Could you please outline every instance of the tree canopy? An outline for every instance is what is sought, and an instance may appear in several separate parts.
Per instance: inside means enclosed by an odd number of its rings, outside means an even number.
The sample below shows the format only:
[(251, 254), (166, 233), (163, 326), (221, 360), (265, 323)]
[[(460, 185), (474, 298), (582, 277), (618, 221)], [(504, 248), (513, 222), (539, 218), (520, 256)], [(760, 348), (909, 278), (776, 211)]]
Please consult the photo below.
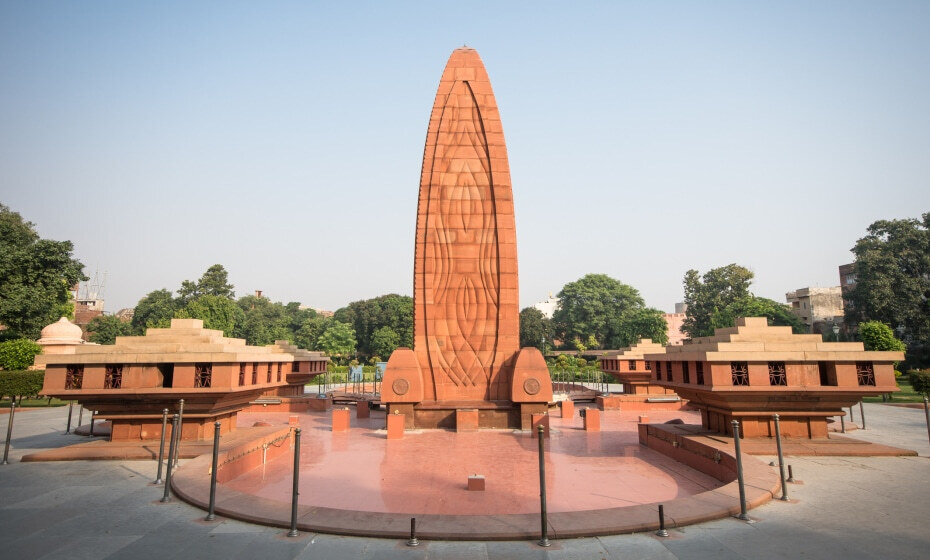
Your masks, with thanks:
[(867, 351), (906, 351), (906, 345), (895, 337), (891, 328), (887, 325), (878, 321), (867, 321), (859, 324), (858, 333), (859, 337)]
[(227, 336), (234, 336), (237, 327), (241, 325), (245, 319), (245, 313), (234, 301), (224, 296), (208, 294), (203, 294), (192, 299), (174, 314), (174, 318), (195, 318), (203, 320), (205, 328), (220, 330)]
[(0, 204), (0, 323), (8, 328), (0, 333), (1, 338), (37, 338), (42, 328), (63, 316), (73, 317), (73, 303), (70, 299), (70, 290), (80, 281), (88, 279), (83, 273), (83, 264), (72, 256), (73, 244), (69, 241), (54, 241), (40, 238), (33, 223), (24, 220), (19, 214)]
[(713, 316), (735, 302), (751, 298), (749, 287), (754, 276), (750, 270), (735, 263), (710, 270), (701, 277), (699, 271), (692, 269), (687, 271), (684, 278), (684, 300), (688, 307), (682, 329), (690, 338), (713, 335), (714, 326)]
[(378, 355), (385, 359), (389, 357), (374, 351), (373, 338), (375, 332), (384, 327), (388, 327), (398, 335), (399, 339), (397, 346), (412, 347), (413, 343), (413, 302), (411, 297), (394, 294), (388, 294), (374, 298), (352, 302), (347, 306), (336, 311), (334, 315), (335, 320), (352, 326), (357, 336), (359, 353), (368, 356)]
[(930, 213), (923, 213), (921, 220), (913, 219), (879, 220), (868, 227), (866, 236), (858, 240), (852, 250), (855, 256), (856, 281), (847, 295), (848, 304), (844, 312), (849, 323), (861, 323), (871, 320), (878, 321), (894, 328), (903, 328), (903, 339), (925, 346), (930, 345)]
[[(661, 311), (647, 308), (638, 290), (604, 274), (589, 274), (578, 280), (566, 284), (558, 295), (560, 302), (552, 318), (554, 336), (576, 348), (617, 348), (630, 345), (640, 338), (647, 337), (667, 340), (665, 323)], [(657, 329), (657, 317), (662, 320), (661, 329)]]
[(105, 345), (114, 344), (117, 336), (127, 336), (132, 334), (132, 326), (128, 321), (124, 321), (113, 315), (100, 315), (91, 319), (87, 326), (87, 330), (90, 334), (89, 339), (92, 342)]
[(356, 340), (355, 333), (351, 326), (342, 322), (334, 321), (332, 325), (321, 335), (317, 342), (317, 346), (322, 350), (331, 356), (345, 358), (353, 354), (356, 349)]
[(35, 357), (42, 352), (42, 347), (30, 339), (11, 339), (0, 343), (0, 370), (24, 370), (33, 365)]
[(387, 360), (393, 352), (400, 344), (400, 337), (391, 327), (385, 326), (376, 330), (371, 337), (370, 350), (373, 356), (381, 357), (383, 360)]
[(520, 311), (520, 347), (536, 347), (545, 353), (547, 345), (551, 345), (552, 335), (552, 327), (551, 320), (544, 315), (541, 311), (533, 307), (527, 307)]
[(181, 287), (178, 291), (178, 296), (183, 304), (200, 296), (207, 295), (229, 299), (234, 299), (234, 286), (228, 282), (228, 273), (223, 265), (219, 264), (215, 264), (208, 268), (197, 282), (186, 280), (183, 281)]
[(736, 324), (736, 319), (742, 317), (766, 317), (770, 326), (790, 326), (795, 334), (808, 333), (808, 327), (798, 316), (794, 314), (788, 306), (767, 298), (754, 296), (750, 295), (731, 302), (721, 309), (716, 310), (711, 317), (712, 329), (731, 327)]
[(142, 298), (136, 305), (131, 322), (133, 332), (138, 335), (143, 335), (148, 328), (166, 328), (170, 326), (170, 322), (178, 308), (178, 304), (173, 297), (171, 292), (165, 289), (159, 289), (151, 292)]

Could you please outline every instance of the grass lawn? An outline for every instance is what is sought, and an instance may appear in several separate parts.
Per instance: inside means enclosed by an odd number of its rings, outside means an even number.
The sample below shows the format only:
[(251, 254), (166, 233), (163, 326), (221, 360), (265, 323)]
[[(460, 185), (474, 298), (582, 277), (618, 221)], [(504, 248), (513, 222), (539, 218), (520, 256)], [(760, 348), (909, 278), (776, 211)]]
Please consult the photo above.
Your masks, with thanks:
[[(29, 407), (53, 407), (64, 406), (68, 404), (68, 401), (63, 401), (56, 398), (52, 398), (50, 404), (48, 398), (39, 398), (37, 399), (23, 399), (21, 406), (18, 402), (16, 406)], [(9, 408), (11, 403), (9, 399), (5, 398), (0, 401), (0, 408)]]
[[(893, 393), (892, 402), (912, 402), (923, 403), (923, 395), (916, 392), (910, 384), (906, 375), (897, 378), (897, 382), (900, 389), (900, 392)], [(867, 397), (863, 398), (863, 402), (883, 402), (881, 396), (877, 396), (873, 397)]]

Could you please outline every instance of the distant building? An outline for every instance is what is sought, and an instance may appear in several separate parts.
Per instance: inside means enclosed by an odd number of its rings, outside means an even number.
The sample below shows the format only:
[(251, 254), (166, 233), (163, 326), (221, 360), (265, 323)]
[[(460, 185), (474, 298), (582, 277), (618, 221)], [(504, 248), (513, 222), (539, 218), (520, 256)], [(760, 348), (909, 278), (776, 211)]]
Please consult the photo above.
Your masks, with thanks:
[[(854, 289), (857, 281), (857, 275), (855, 263), (850, 263), (838, 266), (838, 269), (843, 303), (845, 311), (849, 311), (853, 309), (853, 304), (849, 296), (851, 291)], [(843, 332), (848, 335), (857, 332), (858, 328), (857, 324), (851, 321), (844, 320), (842, 327)]]
[(558, 306), (559, 302), (559, 298), (556, 297), (550, 292), (547, 299), (541, 302), (538, 302), (532, 306), (544, 314), (543, 315), (550, 319), (553, 317), (554, 312)]
[(677, 303), (675, 303), (675, 313), (678, 314), (678, 313), (685, 314), (687, 311), (688, 307), (687, 303), (681, 302)]
[(668, 313), (662, 314), (667, 326), (668, 344), (671, 345), (682, 345), (687, 336), (681, 329), (686, 316), (685, 312), (677, 312), (679, 305), (683, 305), (686, 309), (687, 306), (683, 304), (676, 304), (676, 313)]
[(134, 308), (123, 308), (116, 312), (114, 315), (122, 321), (127, 322), (131, 322), (134, 315)]
[(843, 300), (841, 286), (833, 287), (807, 287), (786, 293), (786, 300), (792, 311), (808, 328), (808, 332), (822, 334), (829, 333), (834, 324), (841, 324), (843, 320)]

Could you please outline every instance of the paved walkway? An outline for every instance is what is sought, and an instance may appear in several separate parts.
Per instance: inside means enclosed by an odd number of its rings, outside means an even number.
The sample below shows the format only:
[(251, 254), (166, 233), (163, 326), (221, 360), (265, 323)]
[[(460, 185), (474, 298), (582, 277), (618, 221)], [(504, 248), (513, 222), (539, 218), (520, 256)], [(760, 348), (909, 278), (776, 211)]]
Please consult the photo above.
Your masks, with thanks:
[[(790, 485), (791, 503), (774, 501), (751, 512), (757, 523), (747, 524), (731, 518), (673, 530), (671, 538), (661, 539), (648, 533), (558, 541), (548, 550), (527, 542), (425, 542), (417, 549), (406, 548), (402, 541), (307, 534), (288, 540), (281, 530), (226, 520), (210, 523), (201, 522), (204, 512), (180, 502), (158, 503), (162, 488), (151, 486), (155, 463), (142, 461), (18, 463), (23, 453), (73, 442), (77, 436), (62, 436), (67, 409), (29, 410), (16, 416), (10, 465), (0, 466), (0, 557), (14, 559), (49, 558), (207, 558), (230, 559), (425, 558), (436, 559), (575, 558), (738, 559), (841, 558), (845, 559), (926, 558), (930, 555), (930, 532), (925, 521), (930, 515), (930, 450), (922, 411), (866, 403), (867, 429), (850, 435), (917, 450), (921, 457), (844, 458), (840, 457), (796, 457), (789, 459), (801, 484)], [(7, 419), (0, 416), (0, 433), (5, 434)]]

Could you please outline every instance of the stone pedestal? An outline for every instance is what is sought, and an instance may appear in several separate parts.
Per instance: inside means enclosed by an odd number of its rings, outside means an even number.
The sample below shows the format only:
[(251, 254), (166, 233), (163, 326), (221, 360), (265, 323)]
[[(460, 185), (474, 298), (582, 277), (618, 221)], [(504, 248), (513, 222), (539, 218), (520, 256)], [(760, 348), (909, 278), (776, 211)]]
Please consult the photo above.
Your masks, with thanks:
[(485, 491), (485, 477), (482, 475), (476, 475), (468, 476), (467, 487), (467, 491)]
[(535, 438), (538, 434), (538, 426), (544, 426), (544, 437), (549, 437), (550, 422), (548, 414), (532, 414), (532, 433)]
[(358, 401), (356, 404), (356, 417), (359, 419), (365, 419), (370, 418), (370, 410), (368, 401)]
[(560, 402), (561, 414), (561, 418), (572, 418), (574, 415), (575, 408), (573, 400), (566, 400)]
[(593, 408), (585, 409), (584, 422), (584, 429), (587, 431), (600, 431), (600, 410)]
[(640, 415), (639, 418), (639, 423), (641, 424), (645, 424), (649, 423), (649, 417), (646, 415)]
[(333, 404), (331, 397), (326, 396), (322, 398), (315, 398), (309, 399), (308, 404), (308, 409), (311, 411), (327, 411), (331, 409)]
[(350, 411), (346, 408), (341, 409), (334, 409), (332, 412), (332, 431), (337, 432), (348, 431), (350, 427)]
[(387, 417), (387, 440), (398, 439), (402, 439), (404, 435), (405, 423), (405, 415), (401, 414), (389, 414)]
[(479, 426), (479, 413), (477, 409), (460, 409), (456, 411), (456, 432), (470, 432), (477, 431)]

